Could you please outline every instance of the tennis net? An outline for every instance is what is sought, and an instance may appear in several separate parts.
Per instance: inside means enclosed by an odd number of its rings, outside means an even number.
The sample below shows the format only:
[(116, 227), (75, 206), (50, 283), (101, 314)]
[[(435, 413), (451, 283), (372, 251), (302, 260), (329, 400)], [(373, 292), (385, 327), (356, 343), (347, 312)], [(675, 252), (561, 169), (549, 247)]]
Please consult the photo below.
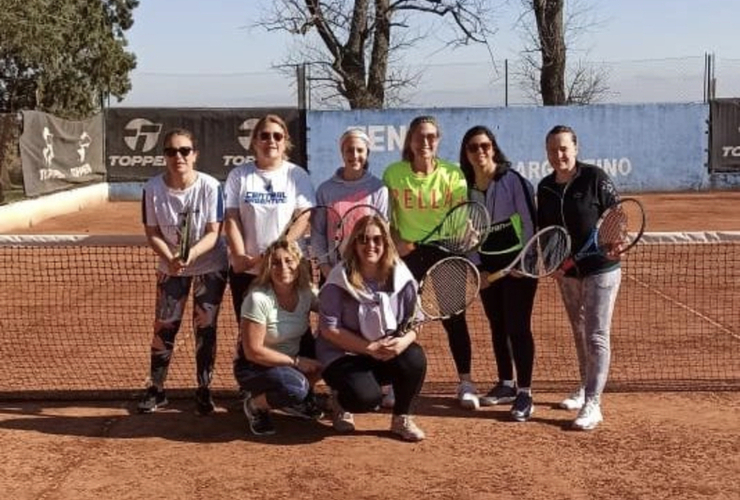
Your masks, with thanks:
[[(155, 297), (155, 256), (142, 236), (25, 236), (0, 235), (0, 398), (33, 397), (68, 399), (84, 397), (132, 396), (142, 389), (147, 379)], [(623, 259), (623, 277), (612, 328), (612, 362), (608, 390), (740, 390), (740, 280), (740, 232), (708, 232), (700, 233), (650, 233)], [(539, 286), (533, 319), (536, 348), (534, 386), (539, 390), (571, 388), (578, 379), (572, 335), (553, 279), (542, 279)], [(438, 323), (425, 326), (419, 338), (430, 360), (425, 391), (435, 391), (454, 384), (457, 379), (444, 332)], [(238, 330), (227, 289), (219, 322), (219, 350), (213, 387), (218, 391), (236, 391), (231, 365)], [(473, 376), (484, 387), (496, 380), (489, 328), (478, 302), (467, 313), (473, 344)], [(177, 340), (167, 384), (168, 389), (190, 390), (195, 387), (194, 339), (188, 310)]]

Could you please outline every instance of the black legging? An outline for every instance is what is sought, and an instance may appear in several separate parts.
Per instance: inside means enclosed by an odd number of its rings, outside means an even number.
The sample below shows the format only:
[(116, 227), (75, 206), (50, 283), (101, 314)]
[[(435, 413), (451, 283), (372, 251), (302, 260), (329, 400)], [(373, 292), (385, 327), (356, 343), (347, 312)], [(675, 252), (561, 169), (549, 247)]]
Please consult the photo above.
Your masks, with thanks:
[(229, 286), (231, 291), (233, 308), (235, 313), (237, 324), (240, 324), (241, 314), (241, 306), (249, 288), (249, 287), (256, 277), (256, 275), (245, 273), (235, 273), (231, 267), (229, 267), (228, 275), (229, 281)]
[(537, 289), (537, 280), (507, 276), (495, 282), (480, 293), (482, 304), (490, 325), (493, 348), (496, 361), (499, 380), (514, 380), (514, 365), (516, 368), (518, 387), (531, 387), (535, 349), (531, 325), (531, 319), (535, 294)]
[[(470, 335), (464, 312), (441, 322), (447, 334), (448, 342), (458, 374), (471, 374), (471, 362), (472, 356)], [(402, 258), (417, 281), (421, 281), (427, 270), (434, 264), (443, 258), (452, 255), (434, 246), (426, 245), (420, 245), (413, 251)]]
[(399, 355), (389, 361), (381, 361), (365, 355), (346, 355), (332, 362), (323, 372), (323, 378), (330, 387), (337, 392), (338, 401), (344, 410), (355, 413), (363, 413), (372, 411), (380, 405), (383, 397), (382, 385), (392, 384), (395, 396), (394, 415), (406, 415), (411, 413), (411, 405), (421, 390), (425, 378), (427, 362), (423, 348), (418, 343), (413, 343)]

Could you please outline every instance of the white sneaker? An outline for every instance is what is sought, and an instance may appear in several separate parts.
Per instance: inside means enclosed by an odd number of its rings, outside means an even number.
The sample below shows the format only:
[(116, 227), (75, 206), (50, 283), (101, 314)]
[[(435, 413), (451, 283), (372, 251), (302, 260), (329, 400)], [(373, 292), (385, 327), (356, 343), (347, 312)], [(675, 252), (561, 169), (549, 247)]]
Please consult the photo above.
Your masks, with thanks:
[(392, 386), (388, 386), (387, 391), (384, 395), (381, 402), (381, 407), (387, 409), (392, 409), (395, 405), (395, 397), (394, 392)]
[(573, 428), (581, 430), (591, 430), (598, 426), (603, 420), (603, 418), (599, 402), (595, 399), (588, 399), (579, 412), (577, 418), (573, 421), (572, 426)]
[(576, 390), (565, 399), (558, 404), (560, 408), (573, 411), (574, 410), (579, 410), (583, 407), (585, 400), (585, 389), (582, 387), (580, 387)]
[(459, 383), (457, 390), (457, 397), (462, 407), (466, 409), (477, 410), (480, 406), (480, 402), (476, 387), (472, 382), (464, 380)]
[(422, 440), (425, 438), (425, 434), (415, 423), (410, 415), (393, 415), (391, 421), (391, 432), (397, 435), (406, 441), (413, 442), (417, 442)]
[(332, 420), (332, 425), (335, 430), (340, 433), (352, 433), (355, 429), (353, 414), (344, 410), (339, 403), (336, 391), (333, 390), (331, 398)]

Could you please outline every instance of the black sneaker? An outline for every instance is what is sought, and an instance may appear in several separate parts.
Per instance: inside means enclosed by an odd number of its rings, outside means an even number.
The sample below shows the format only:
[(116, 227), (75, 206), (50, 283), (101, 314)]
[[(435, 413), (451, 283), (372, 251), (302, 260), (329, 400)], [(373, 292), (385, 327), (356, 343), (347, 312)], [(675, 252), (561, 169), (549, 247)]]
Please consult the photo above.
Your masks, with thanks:
[(215, 406), (213, 401), (211, 395), (209, 388), (205, 387), (199, 387), (196, 391), (195, 395), (196, 405), (196, 409), (197, 413), (204, 416), (211, 414), (215, 410)]
[(282, 411), (289, 415), (308, 420), (319, 420), (324, 416), (324, 412), (319, 406), (313, 393), (309, 393), (304, 401), (296, 405), (282, 408)]
[(515, 421), (524, 422), (529, 420), (534, 411), (533, 399), (531, 395), (525, 392), (519, 392), (516, 397), (511, 409), (511, 414)]
[(140, 413), (151, 413), (167, 405), (168, 403), (164, 390), (159, 390), (154, 386), (150, 386), (145, 392), (137, 406), (137, 411)]
[(500, 404), (511, 403), (517, 398), (517, 392), (515, 387), (505, 386), (502, 382), (498, 382), (486, 395), (480, 397), (480, 406), (491, 406)]
[(260, 436), (275, 435), (275, 430), (269, 410), (260, 410), (253, 408), (251, 403), (252, 399), (250, 398), (244, 400), (243, 410), (248, 422), (250, 430), (254, 435)]

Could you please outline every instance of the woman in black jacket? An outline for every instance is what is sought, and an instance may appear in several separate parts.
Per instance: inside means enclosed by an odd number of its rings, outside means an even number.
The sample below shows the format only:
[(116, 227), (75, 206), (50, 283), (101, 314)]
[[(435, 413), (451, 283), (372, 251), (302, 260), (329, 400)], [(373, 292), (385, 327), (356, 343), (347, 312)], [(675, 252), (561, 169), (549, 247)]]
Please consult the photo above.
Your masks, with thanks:
[[(603, 419), (600, 404), (600, 398), (606, 383), (610, 364), (610, 330), (613, 311), (621, 280), (621, 268), (618, 260), (612, 260), (596, 255), (579, 260), (574, 267), (564, 273), (559, 272), (556, 277), (573, 332), (578, 360), (581, 386), (560, 404), (561, 408), (580, 411), (573, 423), (574, 429), (593, 430)], [(583, 247), (601, 214), (620, 199), (612, 181), (606, 173), (598, 167), (577, 161), (578, 146), (576, 134), (569, 126), (557, 125), (546, 136), (547, 157), (554, 171), (540, 181), (537, 192), (539, 228), (561, 224), (570, 234), (574, 254)]]

